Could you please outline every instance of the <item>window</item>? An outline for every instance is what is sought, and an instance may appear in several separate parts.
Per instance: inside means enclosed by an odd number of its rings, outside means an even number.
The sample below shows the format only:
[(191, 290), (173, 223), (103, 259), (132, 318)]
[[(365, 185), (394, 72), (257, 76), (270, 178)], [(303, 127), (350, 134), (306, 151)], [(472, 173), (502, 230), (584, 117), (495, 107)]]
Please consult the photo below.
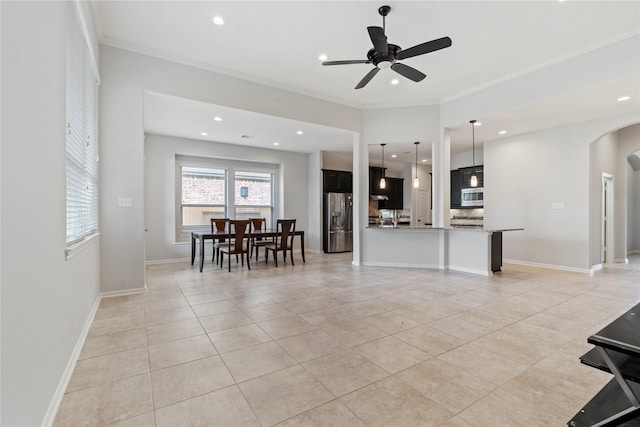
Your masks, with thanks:
[(226, 171), (222, 169), (214, 169), (199, 167), (195, 167), (181, 166), (181, 223), (183, 227), (201, 226), (205, 225), (210, 226), (210, 218), (225, 218), (227, 210), (226, 205)]
[(66, 79), (66, 189), (67, 196), (66, 211), (67, 224), (66, 229), (66, 240), (67, 246), (77, 243), (98, 231), (98, 163), (97, 118), (97, 78), (93, 66), (93, 59), (85, 40), (80, 23), (74, 10), (69, 7), (69, 24), (67, 42)]
[(254, 217), (265, 217), (269, 228), (273, 227), (277, 194), (274, 184), (277, 178), (278, 166), (273, 164), (198, 157), (181, 155), (176, 155), (176, 215), (175, 219), (176, 229), (176, 242), (189, 242), (191, 230), (210, 230), (211, 218), (247, 219)]
[(269, 173), (242, 171), (236, 171), (234, 184), (235, 188), (235, 219), (247, 219), (255, 217), (262, 217), (266, 218), (267, 227), (271, 228), (272, 224), (273, 202), (273, 174)]

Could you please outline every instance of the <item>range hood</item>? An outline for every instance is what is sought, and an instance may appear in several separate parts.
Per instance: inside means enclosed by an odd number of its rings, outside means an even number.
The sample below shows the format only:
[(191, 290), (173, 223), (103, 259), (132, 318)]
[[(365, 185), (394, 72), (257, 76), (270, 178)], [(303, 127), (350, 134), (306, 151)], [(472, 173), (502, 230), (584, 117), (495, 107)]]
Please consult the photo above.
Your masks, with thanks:
[(370, 195), (371, 200), (389, 200), (389, 197), (385, 195)]

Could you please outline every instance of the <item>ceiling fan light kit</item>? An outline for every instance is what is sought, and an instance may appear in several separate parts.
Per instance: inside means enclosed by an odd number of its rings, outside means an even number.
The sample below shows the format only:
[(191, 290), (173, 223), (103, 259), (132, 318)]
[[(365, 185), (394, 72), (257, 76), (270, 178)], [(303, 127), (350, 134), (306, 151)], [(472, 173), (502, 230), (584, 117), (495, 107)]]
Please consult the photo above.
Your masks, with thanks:
[(390, 6), (385, 5), (380, 7), (378, 11), (383, 18), (383, 27), (371, 26), (367, 28), (370, 38), (374, 47), (368, 51), (366, 60), (350, 60), (328, 61), (323, 62), (323, 66), (334, 65), (361, 64), (372, 64), (376, 67), (368, 72), (362, 80), (356, 85), (355, 89), (363, 88), (380, 70), (390, 68), (397, 73), (415, 82), (421, 81), (427, 76), (416, 69), (401, 63), (397, 61), (447, 48), (451, 46), (453, 41), (448, 37), (444, 37), (416, 45), (405, 50), (397, 45), (388, 43), (385, 30), (385, 19), (391, 10)]

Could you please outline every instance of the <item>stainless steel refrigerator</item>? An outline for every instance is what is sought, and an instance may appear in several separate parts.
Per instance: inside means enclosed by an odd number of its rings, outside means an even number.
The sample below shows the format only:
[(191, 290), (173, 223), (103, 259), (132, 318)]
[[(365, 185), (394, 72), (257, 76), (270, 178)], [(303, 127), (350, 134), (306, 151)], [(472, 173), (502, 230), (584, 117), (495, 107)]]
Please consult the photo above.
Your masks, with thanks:
[(325, 253), (348, 252), (352, 251), (353, 233), (353, 224), (352, 217), (353, 199), (351, 193), (324, 193), (323, 235), (323, 249)]

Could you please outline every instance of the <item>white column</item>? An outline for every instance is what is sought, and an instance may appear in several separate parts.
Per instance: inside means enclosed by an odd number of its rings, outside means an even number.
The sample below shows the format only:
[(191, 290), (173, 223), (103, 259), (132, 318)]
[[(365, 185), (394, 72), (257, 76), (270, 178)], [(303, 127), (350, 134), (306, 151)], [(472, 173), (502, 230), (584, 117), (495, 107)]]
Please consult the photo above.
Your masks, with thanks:
[(356, 265), (360, 265), (361, 261), (360, 245), (361, 239), (361, 230), (362, 224), (368, 224), (368, 203), (369, 199), (368, 178), (368, 148), (358, 133), (354, 133), (353, 138), (353, 202), (353, 231), (352, 264)]
[(448, 227), (450, 224), (449, 212), (450, 208), (450, 136), (448, 128), (442, 128), (439, 141), (434, 142), (432, 146), (433, 158), (433, 227)]

